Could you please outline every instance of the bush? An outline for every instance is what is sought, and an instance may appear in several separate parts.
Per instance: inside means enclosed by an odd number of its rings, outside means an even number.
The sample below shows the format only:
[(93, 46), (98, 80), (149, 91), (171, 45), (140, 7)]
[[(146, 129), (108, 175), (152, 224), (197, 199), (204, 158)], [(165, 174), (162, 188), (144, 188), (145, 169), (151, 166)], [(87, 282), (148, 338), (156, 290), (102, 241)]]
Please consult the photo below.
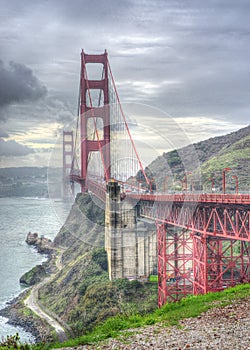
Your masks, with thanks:
[(95, 249), (92, 254), (92, 261), (99, 265), (104, 271), (108, 271), (108, 267), (107, 254), (104, 248), (99, 248), (101, 249)]
[(123, 291), (126, 289), (129, 283), (129, 280), (125, 278), (120, 278), (114, 281), (114, 285), (116, 286), (118, 290)]
[(20, 339), (20, 337), (18, 333), (17, 333), (14, 335), (8, 336), (8, 334), (6, 338), (3, 337), (1, 342), (0, 343), (0, 349), (17, 349), (26, 350), (30, 349), (30, 346), (27, 344), (21, 344)]

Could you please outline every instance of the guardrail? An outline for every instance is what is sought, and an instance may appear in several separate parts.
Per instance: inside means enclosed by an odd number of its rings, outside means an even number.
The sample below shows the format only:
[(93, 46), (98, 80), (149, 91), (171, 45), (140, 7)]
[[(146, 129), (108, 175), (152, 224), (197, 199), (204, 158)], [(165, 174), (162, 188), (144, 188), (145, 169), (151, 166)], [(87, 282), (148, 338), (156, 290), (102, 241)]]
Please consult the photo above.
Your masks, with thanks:
[(241, 204), (250, 205), (250, 194), (193, 194), (189, 193), (185, 194), (156, 194), (158, 193), (150, 194), (135, 194), (131, 193), (126, 195), (130, 197), (137, 200), (147, 201), (162, 202), (183, 202), (206, 203), (212, 203)]

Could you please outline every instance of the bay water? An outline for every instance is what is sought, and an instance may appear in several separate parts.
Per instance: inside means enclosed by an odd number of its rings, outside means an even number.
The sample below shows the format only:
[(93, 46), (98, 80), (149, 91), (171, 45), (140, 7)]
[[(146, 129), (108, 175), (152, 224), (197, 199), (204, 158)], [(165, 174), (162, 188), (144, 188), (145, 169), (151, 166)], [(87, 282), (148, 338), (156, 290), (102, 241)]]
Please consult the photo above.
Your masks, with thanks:
[[(72, 203), (41, 198), (32, 198), (11, 197), (7, 198), (0, 198), (0, 296), (0, 309), (4, 308), (8, 302), (19, 294), (25, 289), (19, 283), (20, 276), (36, 265), (41, 263), (46, 260), (46, 256), (37, 253), (33, 247), (26, 245), (25, 240), (28, 232), (35, 232), (53, 240), (68, 215)], [(18, 332), (22, 341), (33, 342), (34, 340), (31, 334), (18, 327), (9, 325), (6, 318), (0, 317), (0, 339)]]

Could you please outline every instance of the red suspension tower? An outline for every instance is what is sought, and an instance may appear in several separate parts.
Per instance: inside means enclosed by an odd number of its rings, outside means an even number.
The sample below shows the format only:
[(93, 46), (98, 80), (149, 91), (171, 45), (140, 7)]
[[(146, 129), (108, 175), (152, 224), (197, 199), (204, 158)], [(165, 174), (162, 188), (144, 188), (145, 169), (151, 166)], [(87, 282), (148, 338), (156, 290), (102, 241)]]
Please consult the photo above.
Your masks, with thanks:
[[(104, 180), (108, 181), (110, 178), (110, 120), (109, 105), (108, 59), (106, 49), (104, 54), (97, 55), (95, 54), (87, 54), (82, 51), (81, 54), (81, 66), (80, 89), (80, 119), (81, 141), (81, 190), (86, 191), (88, 187), (87, 182), (87, 173), (90, 153), (99, 151), (101, 156), (102, 164), (104, 171)], [(88, 77), (88, 72), (87, 68), (88, 64), (102, 64), (103, 66), (102, 76), (100, 80), (90, 80)], [(88, 127), (89, 121), (94, 127), (94, 135), (89, 136)], [(98, 102), (94, 101), (95, 92), (99, 92)], [(100, 123), (101, 122), (102, 126), (100, 129)], [(105, 104), (108, 106), (104, 108)]]
[(71, 189), (70, 187), (70, 183), (69, 178), (70, 180), (70, 174), (73, 167), (74, 148), (73, 139), (73, 131), (63, 131), (63, 197), (65, 198), (70, 196)]

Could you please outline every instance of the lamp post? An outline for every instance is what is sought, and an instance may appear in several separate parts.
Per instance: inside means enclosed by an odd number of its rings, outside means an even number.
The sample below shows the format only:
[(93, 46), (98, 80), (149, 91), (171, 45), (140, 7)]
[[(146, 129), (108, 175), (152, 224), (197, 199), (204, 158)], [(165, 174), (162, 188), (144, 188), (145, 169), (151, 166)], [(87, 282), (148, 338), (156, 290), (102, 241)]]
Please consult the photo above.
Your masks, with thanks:
[(187, 192), (188, 186), (188, 175), (192, 175), (192, 172), (191, 171), (187, 171), (184, 176), (183, 185), (184, 183), (184, 188), (185, 192)]
[(228, 167), (226, 169), (225, 167), (222, 171), (222, 191), (224, 195), (226, 191), (226, 173), (227, 171), (231, 171), (232, 169)]
[(187, 189), (187, 176), (185, 173), (183, 180), (181, 180), (182, 186), (182, 191), (185, 191), (186, 193)]
[(193, 194), (194, 191), (194, 181), (195, 180), (191, 179), (190, 184), (190, 189)]
[(213, 193), (214, 187), (214, 178), (210, 177), (207, 179), (211, 181), (211, 189)]
[(168, 189), (168, 185), (167, 180), (168, 182), (168, 176), (165, 176), (164, 181), (164, 193), (166, 193)]
[(150, 192), (150, 193), (154, 193), (153, 192), (155, 189), (155, 182), (154, 184), (155, 179), (153, 177), (149, 180)]
[(235, 179), (236, 185), (236, 194), (238, 194), (238, 177), (235, 175), (233, 175), (232, 178)]

